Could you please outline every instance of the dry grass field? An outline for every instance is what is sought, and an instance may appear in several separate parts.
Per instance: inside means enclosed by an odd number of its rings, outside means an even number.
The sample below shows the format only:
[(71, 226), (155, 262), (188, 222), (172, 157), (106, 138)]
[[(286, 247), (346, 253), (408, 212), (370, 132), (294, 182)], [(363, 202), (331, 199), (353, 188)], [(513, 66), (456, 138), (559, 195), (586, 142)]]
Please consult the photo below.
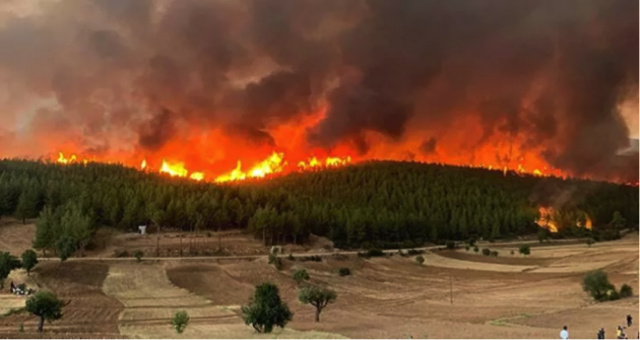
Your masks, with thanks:
[[(29, 278), (23, 271), (13, 271), (10, 279), (41, 289), (52, 290), (69, 302), (62, 320), (46, 325), (44, 337), (78, 338), (342, 338), (557, 338), (562, 325), (568, 325), (572, 338), (592, 338), (600, 327), (605, 327), (609, 338), (628, 313), (638, 320), (638, 234), (632, 233), (621, 240), (587, 246), (583, 244), (562, 244), (545, 247), (533, 247), (531, 256), (509, 255), (512, 248), (493, 246), (501, 253), (497, 258), (487, 257), (463, 250), (429, 252), (423, 265), (415, 264), (414, 257), (362, 258), (330, 255), (321, 262), (302, 262), (283, 259), (284, 267), (279, 272), (263, 258), (252, 260), (144, 261), (137, 263), (129, 261), (71, 260), (61, 265), (56, 261), (42, 261)], [(260, 335), (244, 324), (240, 316), (240, 306), (247, 303), (256, 285), (266, 281), (276, 283), (295, 316), (287, 328), (268, 335)], [(298, 268), (308, 269), (313, 283), (326, 285), (337, 291), (339, 300), (325, 308), (319, 324), (313, 321), (313, 308), (297, 302), (297, 288), (291, 274)], [(634, 297), (617, 301), (596, 304), (581, 290), (581, 283), (585, 271), (603, 267), (616, 287), (629, 283), (637, 293)], [(0, 317), (0, 337), (35, 337), (36, 319), (26, 313)], [(179, 310), (187, 310), (192, 320), (184, 334), (177, 336), (170, 325), (170, 318)], [(24, 305), (24, 298), (9, 295), (6, 289), (0, 293), (0, 314)], [(14, 245), (28, 244), (15, 229), (23, 225), (0, 226), (0, 232), (14, 235)], [(352, 276), (340, 277), (336, 272), (340, 267), (350, 267)], [(632, 338), (639, 329), (635, 324), (627, 331)], [(24, 324), (25, 333), (17, 333), (19, 323)]]

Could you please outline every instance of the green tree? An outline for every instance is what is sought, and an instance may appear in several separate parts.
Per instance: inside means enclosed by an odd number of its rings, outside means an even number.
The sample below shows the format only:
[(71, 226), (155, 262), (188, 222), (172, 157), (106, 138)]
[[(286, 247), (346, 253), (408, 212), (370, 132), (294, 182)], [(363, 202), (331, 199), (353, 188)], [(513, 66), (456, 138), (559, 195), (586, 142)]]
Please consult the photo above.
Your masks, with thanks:
[(334, 303), (337, 297), (336, 292), (327, 288), (314, 286), (309, 286), (300, 290), (299, 295), (299, 299), (301, 303), (306, 304), (310, 304), (316, 308), (315, 318), (315, 322), (320, 322), (320, 315), (323, 309), (330, 303)]
[(141, 250), (136, 250), (134, 253), (134, 257), (135, 257), (138, 263), (140, 263), (142, 260), (142, 258), (144, 254)]
[(74, 239), (70, 236), (65, 234), (60, 237), (56, 242), (56, 248), (58, 252), (58, 256), (61, 262), (66, 261), (77, 249), (77, 245)]
[(422, 255), (418, 255), (415, 259), (415, 260), (418, 264), (422, 265), (425, 261), (424, 257)]
[(57, 240), (58, 234), (57, 222), (55, 216), (53, 209), (49, 206), (46, 206), (40, 213), (36, 225), (36, 231), (33, 246), (36, 249), (42, 250), (46, 253), (46, 249), (53, 249)]
[(623, 284), (620, 289), (620, 293), (619, 294), (621, 298), (625, 298), (633, 296), (633, 290), (631, 286), (627, 284)]
[(190, 318), (187, 312), (185, 311), (178, 311), (175, 315), (171, 322), (172, 325), (178, 334), (182, 334), (186, 328), (189, 322)]
[(59, 320), (62, 316), (62, 309), (65, 305), (53, 292), (45, 291), (40, 291), (26, 301), (26, 310), (33, 315), (39, 317), (38, 331), (43, 333), (44, 321), (53, 322), (51, 321)]
[(305, 269), (299, 269), (294, 273), (293, 278), (299, 286), (303, 281), (307, 281), (311, 278), (310, 277), (308, 273)]
[(21, 264), (17, 257), (13, 256), (8, 252), (0, 252), (0, 289), (4, 289), (4, 282), (12, 270), (20, 268)]
[(30, 191), (23, 191), (20, 195), (17, 204), (16, 210), (14, 214), (17, 218), (22, 219), (23, 224), (26, 224), (26, 219), (33, 217), (37, 215), (37, 197)]
[(623, 229), (626, 227), (627, 223), (626, 219), (623, 217), (619, 211), (615, 211), (613, 214), (612, 220), (609, 222), (609, 226), (618, 231)]
[(537, 233), (537, 237), (540, 243), (542, 243), (548, 239), (548, 230), (544, 228), (539, 228), (538, 232)]
[(293, 315), (286, 304), (281, 300), (277, 286), (271, 283), (264, 283), (257, 286), (253, 299), (248, 305), (242, 306), (242, 316), (246, 324), (251, 326), (259, 333), (270, 333), (275, 326), (284, 328), (288, 322), (292, 319)]
[(27, 272), (30, 276), (30, 272), (33, 267), (38, 263), (37, 253), (33, 250), (31, 249), (27, 249), (29, 250), (24, 251), (21, 257), (22, 257), (22, 266)]
[(596, 270), (586, 274), (583, 280), (582, 285), (584, 291), (590, 294), (593, 299), (599, 302), (609, 300), (611, 292), (616, 290), (614, 286), (608, 279), (608, 275), (604, 271), (600, 270)]
[(525, 244), (526, 245), (521, 245), (519, 248), (519, 253), (526, 257), (528, 255), (530, 255), (530, 246)]

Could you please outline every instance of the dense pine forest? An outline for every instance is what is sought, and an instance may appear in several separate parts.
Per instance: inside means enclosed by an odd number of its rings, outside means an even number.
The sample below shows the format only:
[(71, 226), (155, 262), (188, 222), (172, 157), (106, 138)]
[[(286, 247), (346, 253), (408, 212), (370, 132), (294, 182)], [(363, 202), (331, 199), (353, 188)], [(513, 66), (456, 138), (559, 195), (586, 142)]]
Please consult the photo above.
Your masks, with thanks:
[(588, 218), (592, 221), (594, 238), (601, 232), (627, 227), (638, 228), (638, 188), (608, 183), (528, 176), (489, 170), (407, 162), (376, 161), (316, 172), (298, 173), (263, 180), (221, 185), (146, 173), (117, 165), (95, 164), (60, 165), (18, 160), (2, 160), (0, 164), (0, 217), (9, 216), (21, 219), (38, 218), (34, 247), (46, 250), (70, 243), (79, 248), (86, 247), (97, 227), (108, 226), (127, 231), (136, 231), (138, 225), (148, 225), (163, 229), (178, 229), (191, 231), (245, 229), (267, 244), (305, 241), (311, 233), (329, 237), (339, 247), (415, 247), (425, 243), (481, 237), (487, 239), (499, 239), (540, 232), (535, 221), (539, 216), (538, 207), (556, 207), (560, 232), (554, 236), (579, 235), (589, 231), (576, 226), (576, 222)]

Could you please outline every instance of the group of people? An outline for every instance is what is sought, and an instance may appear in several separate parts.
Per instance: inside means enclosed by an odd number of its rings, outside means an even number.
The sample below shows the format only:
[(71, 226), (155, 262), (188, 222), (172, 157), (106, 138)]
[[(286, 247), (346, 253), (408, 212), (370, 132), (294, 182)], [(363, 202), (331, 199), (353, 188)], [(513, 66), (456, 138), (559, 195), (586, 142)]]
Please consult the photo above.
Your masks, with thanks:
[[(632, 326), (633, 322), (633, 317), (630, 315), (626, 315), (626, 327), (622, 326), (617, 326), (616, 337), (618, 339), (628, 339), (626, 332), (626, 328)], [(569, 334), (567, 326), (564, 326), (560, 333), (560, 339), (569, 339)], [(605, 329), (601, 327), (597, 334), (597, 339), (605, 339)], [(640, 339), (640, 332), (638, 332), (638, 339)]]
[(12, 281), (10, 285), (10, 291), (12, 294), (19, 295), (30, 295), (33, 291), (32, 289), (28, 289), (22, 285), (22, 288), (20, 285), (18, 286), (15, 285), (13, 281)]

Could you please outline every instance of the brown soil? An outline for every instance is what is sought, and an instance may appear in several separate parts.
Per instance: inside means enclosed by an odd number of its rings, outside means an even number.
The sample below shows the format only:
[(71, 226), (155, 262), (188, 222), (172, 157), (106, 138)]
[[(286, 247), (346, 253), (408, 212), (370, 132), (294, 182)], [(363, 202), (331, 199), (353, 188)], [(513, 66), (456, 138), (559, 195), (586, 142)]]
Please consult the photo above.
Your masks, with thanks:
[(3, 218), (0, 221), (0, 251), (8, 251), (14, 255), (19, 256), (26, 250), (31, 248), (31, 243), (35, 234), (36, 227), (33, 221), (27, 220), (27, 224), (22, 225), (22, 221), (18, 221), (13, 219)]
[(544, 266), (551, 262), (549, 259), (539, 258), (523, 257), (516, 250), (512, 256), (509, 251), (499, 250), (499, 256), (497, 257), (472, 254), (473, 250), (467, 252), (463, 251), (445, 251), (437, 252), (437, 255), (441, 256), (465, 261), (487, 263), (512, 265), (531, 266)]
[[(57, 263), (51, 262), (39, 264), (34, 270), (31, 276), (40, 288), (55, 292), (59, 298), (69, 303), (64, 309), (63, 319), (50, 323), (45, 323), (45, 332), (51, 337), (83, 337), (90, 333), (94, 337), (120, 337), (117, 326), (118, 315), (123, 310), (123, 306), (115, 299), (106, 295), (101, 288), (108, 271), (108, 266), (96, 263)], [(22, 323), (26, 332), (33, 332), (37, 327), (37, 318), (25, 313), (0, 319), (0, 327), (2, 336), (8, 336), (18, 330), (18, 325)], [(13, 338), (21, 334), (12, 334)], [(32, 333), (27, 333), (30, 338)]]

